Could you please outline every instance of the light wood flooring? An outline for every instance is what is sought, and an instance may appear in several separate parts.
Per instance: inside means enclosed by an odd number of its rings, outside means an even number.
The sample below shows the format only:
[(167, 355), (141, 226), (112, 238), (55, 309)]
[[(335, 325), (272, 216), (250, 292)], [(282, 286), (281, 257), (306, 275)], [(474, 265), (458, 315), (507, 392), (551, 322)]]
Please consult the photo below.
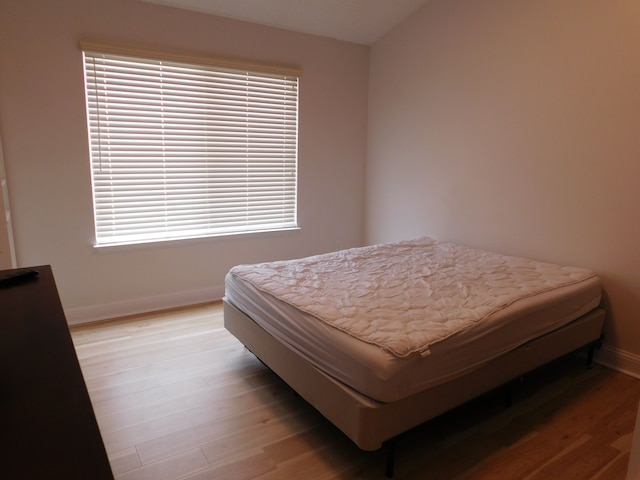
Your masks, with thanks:
[[(72, 327), (72, 335), (113, 470), (118, 480), (221, 479), (227, 480), (334, 479), (384, 479), (384, 452), (362, 452), (295, 394), (223, 328), (221, 302), (178, 310)], [(504, 408), (504, 392), (498, 390), (440, 417), (402, 436), (397, 443), (396, 479), (556, 479), (560, 480), (583, 479), (624, 480), (640, 392), (640, 380), (597, 365), (590, 370), (584, 368), (584, 359), (574, 355), (527, 376), (515, 391), (513, 407)]]

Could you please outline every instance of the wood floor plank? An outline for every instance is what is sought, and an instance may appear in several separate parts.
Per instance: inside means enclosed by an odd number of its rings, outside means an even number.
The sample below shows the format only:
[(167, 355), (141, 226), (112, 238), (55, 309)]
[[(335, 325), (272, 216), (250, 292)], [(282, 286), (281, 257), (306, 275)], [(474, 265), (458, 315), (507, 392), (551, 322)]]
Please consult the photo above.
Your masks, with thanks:
[(214, 479), (237, 480), (249, 480), (259, 478), (261, 475), (275, 470), (276, 466), (262, 453), (255, 453), (255, 454), (230, 462), (214, 466), (192, 475), (188, 476), (181, 480), (210, 480)]
[(137, 450), (144, 464), (181, 450), (186, 447), (199, 446), (206, 450), (211, 443), (242, 432), (260, 431), (263, 426), (267, 425), (271, 428), (281, 428), (290, 429), (289, 424), (301, 416), (301, 412), (308, 412), (308, 406), (299, 403), (297, 404), (276, 402), (267, 404), (263, 407), (247, 411), (239, 410), (232, 415), (221, 417), (211, 422), (194, 424), (166, 435), (160, 436), (137, 445)]
[[(203, 451), (212, 464), (224, 463), (230, 459), (242, 457), (245, 451), (261, 450), (265, 452), (274, 464), (281, 463), (268, 450), (271, 445), (279, 443), (284, 439), (297, 438), (304, 435), (305, 429), (313, 425), (309, 417), (309, 409), (304, 409), (293, 415), (279, 418), (277, 422), (271, 422), (259, 425), (247, 430), (238, 431), (201, 445)], [(303, 453), (307, 453), (308, 448)]]
[(263, 406), (265, 402), (263, 396), (257, 396), (255, 390), (244, 382), (238, 382), (212, 387), (199, 385), (188, 388), (185, 384), (184, 390), (179, 392), (169, 391), (166, 396), (154, 401), (142, 401), (138, 403), (131, 401), (131, 396), (120, 400), (119, 404), (123, 408), (107, 413), (100, 409), (101, 427), (105, 432), (133, 427), (181, 412), (189, 412), (193, 415), (197, 415), (199, 411), (204, 411), (202, 418), (216, 418), (231, 415), (239, 409), (249, 410)]
[(276, 392), (275, 387), (273, 392), (252, 391), (252, 395), (256, 395), (263, 400), (257, 403), (258, 407), (248, 410), (242, 410), (242, 401), (238, 406), (238, 410), (234, 410), (232, 414), (225, 414), (225, 409), (221, 411), (215, 403), (187, 410), (177, 411), (143, 423), (102, 433), (109, 452), (109, 446), (117, 450), (146, 443), (158, 438), (163, 438), (179, 432), (203, 426), (209, 429), (217, 436), (226, 435), (235, 431), (249, 429), (259, 424), (272, 421), (276, 414), (288, 415), (290, 408), (283, 409), (279, 403), (269, 403), (283, 393)]
[(551, 478), (584, 479), (590, 479), (618, 455), (619, 452), (610, 446), (600, 444), (598, 439), (585, 435), (576, 441), (575, 444), (557, 454), (554, 458), (533, 474), (525, 477), (528, 480), (547, 480)]
[[(311, 480), (372, 480), (384, 478), (385, 451), (363, 452), (298, 396), (223, 328), (222, 304), (217, 303), (72, 327), (72, 335), (116, 479), (202, 480), (213, 479), (262, 480), (300, 479)], [(584, 369), (584, 359), (576, 356), (563, 359), (524, 377), (514, 390), (515, 404), (505, 409), (503, 392), (498, 389), (402, 435), (398, 440), (395, 480), (438, 479), (500, 479), (625, 480), (637, 407), (640, 396), (640, 380), (595, 364), (592, 370)]]
[(113, 474), (118, 476), (142, 466), (142, 464), (135, 448), (132, 447), (127, 449), (116, 452), (109, 455), (109, 459)]
[(144, 465), (116, 477), (120, 480), (135, 480), (142, 479), (165, 480), (171, 480), (181, 478), (185, 476), (205, 469), (210, 466), (204, 455), (200, 449), (194, 449), (175, 456), (167, 458), (149, 465)]
[(628, 452), (619, 455), (599, 472), (593, 476), (592, 480), (622, 479), (626, 479), (627, 473), (627, 468), (630, 456)]
[(269, 439), (270, 443), (265, 442), (264, 451), (275, 464), (280, 464), (306, 453), (311, 450), (317, 450), (337, 443), (342, 440), (341, 436), (337, 435), (335, 428), (326, 422), (320, 422), (318, 426), (281, 439)]

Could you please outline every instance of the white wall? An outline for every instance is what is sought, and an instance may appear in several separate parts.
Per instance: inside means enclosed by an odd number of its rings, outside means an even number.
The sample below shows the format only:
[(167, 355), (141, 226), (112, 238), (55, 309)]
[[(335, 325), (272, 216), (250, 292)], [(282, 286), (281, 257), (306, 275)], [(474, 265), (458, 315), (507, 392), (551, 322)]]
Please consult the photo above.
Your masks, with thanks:
[[(3, 141), (19, 267), (51, 263), (70, 322), (211, 299), (222, 295), (224, 275), (234, 264), (303, 256), (360, 244), (363, 236), (364, 174), (366, 150), (368, 47), (129, 0), (3, 0), (0, 4), (0, 127)], [(253, 235), (164, 244), (99, 252), (93, 248), (93, 221), (81, 54), (77, 43), (81, 40), (128, 43), (133, 45), (296, 65), (305, 69), (300, 85), (299, 202), (300, 232)]]
[(434, 0), (371, 48), (365, 239), (370, 243), (425, 235), (507, 253), (595, 269), (603, 279), (609, 313), (603, 357), (623, 368), (640, 366), (640, 185), (640, 3), (635, 0), (485, 0), (478, 2), (459, 0)]

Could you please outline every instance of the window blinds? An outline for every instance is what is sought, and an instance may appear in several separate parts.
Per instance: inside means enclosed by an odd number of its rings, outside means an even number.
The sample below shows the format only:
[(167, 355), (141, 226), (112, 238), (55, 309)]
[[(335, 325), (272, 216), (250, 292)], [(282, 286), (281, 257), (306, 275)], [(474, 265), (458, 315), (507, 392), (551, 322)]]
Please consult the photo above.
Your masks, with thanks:
[(84, 49), (84, 61), (96, 234), (96, 245), (100, 246), (293, 228), (297, 226), (297, 160), (298, 76), (285, 73), (261, 72), (205, 64), (201, 65), (163, 59), (140, 58)]

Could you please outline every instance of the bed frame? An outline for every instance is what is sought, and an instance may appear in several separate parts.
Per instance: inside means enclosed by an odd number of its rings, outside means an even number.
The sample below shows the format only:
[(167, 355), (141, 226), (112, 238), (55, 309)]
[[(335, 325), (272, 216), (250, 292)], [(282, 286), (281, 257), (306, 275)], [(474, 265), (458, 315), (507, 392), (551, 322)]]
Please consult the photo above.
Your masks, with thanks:
[(467, 375), (391, 403), (381, 403), (360, 394), (344, 384), (323, 373), (269, 334), (249, 317), (224, 299), (224, 326), (266, 365), (303, 398), (313, 406), (363, 450), (378, 450), (386, 441), (390, 445), (387, 461), (386, 473), (389, 478), (393, 475), (393, 439), (402, 433), (476, 397), (523, 375), (551, 361), (584, 347), (589, 347), (589, 363), (593, 358), (593, 351), (600, 343), (605, 314), (604, 310), (597, 308), (561, 328), (533, 340), (485, 364)]

